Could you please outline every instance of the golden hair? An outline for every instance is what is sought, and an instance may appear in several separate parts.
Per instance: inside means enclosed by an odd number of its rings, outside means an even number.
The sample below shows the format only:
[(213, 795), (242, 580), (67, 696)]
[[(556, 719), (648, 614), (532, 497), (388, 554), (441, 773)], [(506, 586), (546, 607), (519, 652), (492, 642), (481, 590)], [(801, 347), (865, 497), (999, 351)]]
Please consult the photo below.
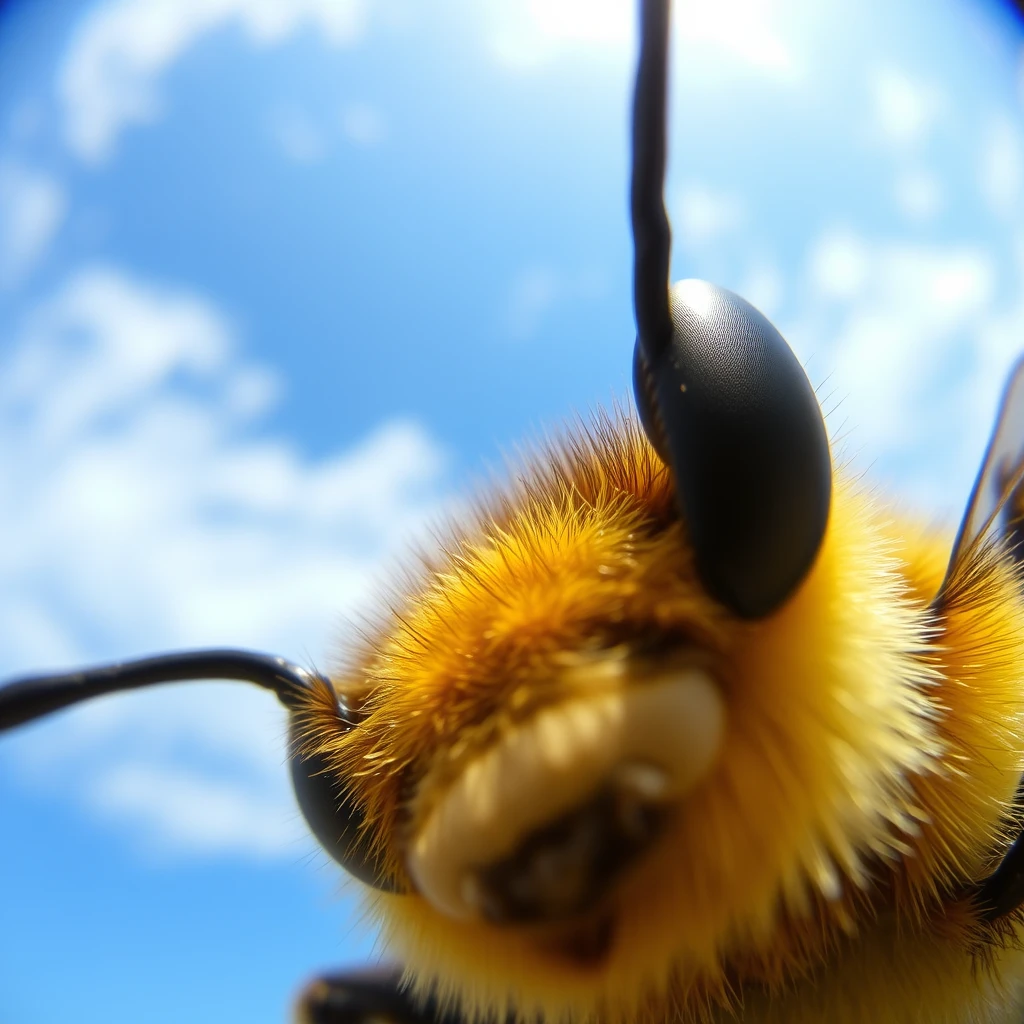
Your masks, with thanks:
[[(996, 545), (975, 547), (959, 566), (940, 616), (930, 606), (947, 566), (949, 538), (924, 527), (839, 471), (826, 536), (813, 568), (791, 599), (766, 619), (742, 622), (706, 596), (699, 583), (669, 476), (632, 417), (607, 416), (528, 456), (507, 484), (473, 510), (405, 582), (359, 650), (334, 673), (335, 685), (360, 712), (360, 725), (346, 735), (316, 727), (317, 709), (310, 710), (309, 749), (327, 757), (363, 811), (368, 835), (399, 892), (367, 897), (412, 985), (476, 1021), (505, 1015), (559, 1022), (712, 1021), (736, 1015), (744, 1021), (1000, 1021), (1008, 1018), (1022, 961), (1015, 918), (985, 925), (966, 893), (998, 860), (1013, 835), (1015, 795), (1024, 747), (1024, 607), (1016, 568)], [(700, 659), (720, 687), (727, 713), (716, 762), (674, 811), (661, 836), (592, 911), (567, 925), (507, 927), (446, 916), (413, 889), (405, 859), (409, 839), (465, 766), (539, 711), (605, 687), (628, 686), (678, 650)], [(626, 668), (617, 674), (600, 670), (612, 660)]]

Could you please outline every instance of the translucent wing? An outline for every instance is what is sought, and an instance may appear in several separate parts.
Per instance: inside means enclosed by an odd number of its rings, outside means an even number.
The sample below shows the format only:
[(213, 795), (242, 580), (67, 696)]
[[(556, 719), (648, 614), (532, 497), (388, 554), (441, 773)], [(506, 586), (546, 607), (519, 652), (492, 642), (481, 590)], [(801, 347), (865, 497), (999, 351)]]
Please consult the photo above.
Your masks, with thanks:
[(936, 606), (941, 603), (959, 567), (967, 556), (994, 533), (1015, 542), (1021, 539), (1016, 536), (1024, 506), (1024, 363), (1024, 356), (1015, 365), (1006, 384), (993, 432), (956, 538), (945, 577), (935, 600)]
[[(956, 538), (944, 579), (932, 607), (940, 607), (953, 581), (971, 553), (990, 538), (1005, 541), (1017, 561), (1024, 561), (1024, 360), (1023, 356), (1015, 365), (1007, 381), (991, 438)], [(995, 871), (977, 886), (972, 897), (983, 921), (996, 921), (1013, 912), (1024, 903), (1024, 834), (1020, 834)], [(1018, 808), (1024, 803), (1024, 786), (1022, 782), (1015, 801)]]

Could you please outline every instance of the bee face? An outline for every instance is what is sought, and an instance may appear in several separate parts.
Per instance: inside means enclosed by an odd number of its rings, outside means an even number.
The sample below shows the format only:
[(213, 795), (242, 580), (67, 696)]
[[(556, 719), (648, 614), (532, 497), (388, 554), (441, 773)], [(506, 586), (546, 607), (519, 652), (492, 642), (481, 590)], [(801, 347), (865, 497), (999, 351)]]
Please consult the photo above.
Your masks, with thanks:
[(471, 1014), (510, 1005), (558, 1018), (632, 1019), (667, 998), (691, 1015), (745, 986), (779, 986), (901, 907), (918, 925), (942, 914), (949, 892), (981, 874), (995, 846), (1020, 765), (1024, 623), (1013, 572), (994, 555), (983, 561), (984, 589), (951, 600), (940, 628), (929, 602), (943, 577), (945, 542), (902, 522), (840, 478), (820, 557), (791, 600), (773, 616), (751, 622), (720, 606), (702, 586), (668, 476), (634, 421), (623, 417), (573, 436), (532, 464), (518, 482), (451, 537), (355, 660), (335, 676), (363, 718), (356, 730), (316, 747), (365, 814), (365, 830), (397, 892), (375, 898), (387, 935), (424, 990), (436, 990)]

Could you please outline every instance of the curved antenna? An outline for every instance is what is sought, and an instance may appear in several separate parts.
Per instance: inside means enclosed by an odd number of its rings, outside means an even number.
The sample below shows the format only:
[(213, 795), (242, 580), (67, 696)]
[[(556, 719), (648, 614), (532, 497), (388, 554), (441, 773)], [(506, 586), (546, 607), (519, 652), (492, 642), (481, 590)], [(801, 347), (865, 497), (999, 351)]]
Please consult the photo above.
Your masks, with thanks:
[(666, 122), (670, 0), (642, 0), (640, 18), (640, 48), (633, 111), (633, 159), (631, 189), (631, 217), (635, 251), (634, 274), (634, 304), (639, 338), (649, 366), (668, 345), (672, 335), (672, 324), (669, 305), (669, 281), (671, 250), (671, 230), (663, 198), (666, 166), (667, 140)]
[[(324, 677), (306, 670), (280, 657), (230, 648), (179, 652), (149, 657), (60, 674), (41, 675), (15, 680), (0, 687), (0, 731), (7, 730), (94, 697), (170, 682), (206, 680), (236, 680), (250, 682), (273, 692), (289, 711), (298, 709), (314, 687), (321, 683), (328, 685)], [(341, 708), (342, 716), (350, 725), (346, 709)]]
[(322, 729), (325, 723), (342, 734), (355, 725), (346, 703), (322, 674), (308, 671), (280, 657), (245, 650), (213, 649), (178, 652), (69, 672), (28, 677), (0, 685), (0, 733), (91, 698), (165, 683), (204, 680), (236, 680), (249, 682), (273, 692), (288, 711), (290, 719), (290, 766), (295, 796), (309, 829), (325, 851), (351, 874), (377, 889), (397, 892), (394, 881), (383, 872), (377, 854), (361, 825), (363, 815), (323, 755), (306, 741), (312, 723)]

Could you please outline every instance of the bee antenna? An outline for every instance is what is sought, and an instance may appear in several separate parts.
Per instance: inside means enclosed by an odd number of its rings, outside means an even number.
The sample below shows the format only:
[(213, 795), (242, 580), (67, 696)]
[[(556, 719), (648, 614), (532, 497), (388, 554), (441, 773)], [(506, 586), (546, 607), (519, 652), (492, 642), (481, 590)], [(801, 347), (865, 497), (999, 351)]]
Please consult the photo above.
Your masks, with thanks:
[(633, 108), (633, 158), (631, 188), (631, 213), (635, 255), (634, 270), (634, 303), (639, 339), (649, 363), (654, 361), (670, 342), (672, 331), (669, 301), (669, 282), (671, 251), (671, 230), (664, 202), (664, 187), (667, 153), (667, 88), (669, 21), (669, 0), (642, 0), (640, 17), (640, 48)]
[(327, 683), (322, 676), (310, 672), (280, 657), (230, 648), (177, 652), (62, 673), (28, 677), (10, 682), (0, 687), (0, 732), (13, 728), (94, 697), (166, 683), (202, 680), (236, 680), (250, 682), (273, 692), (289, 711), (297, 710), (317, 682)]
[(348, 732), (356, 722), (342, 697), (337, 694), (327, 678), (276, 656), (231, 648), (176, 652), (63, 673), (25, 677), (0, 686), (0, 733), (95, 697), (167, 683), (203, 680), (236, 680), (249, 682), (274, 693), (288, 711), (290, 722), (290, 772), (297, 801), (310, 830), (324, 850), (351, 874), (375, 888), (395, 891), (395, 882), (385, 872), (363, 826), (362, 810), (352, 800), (344, 781), (317, 744), (307, 742), (310, 726), (315, 723), (318, 741)]
[(667, 90), (670, 0), (641, 0), (639, 57), (634, 97), (631, 214), (635, 250), (634, 299), (638, 336), (634, 347), (633, 374), (637, 411), (649, 441), (669, 469), (699, 577), (708, 593), (741, 618), (756, 619), (770, 615), (792, 595), (815, 562), (826, 529), (831, 497), (831, 455), (820, 407), (802, 366), (780, 333), (758, 310), (730, 291), (706, 282), (687, 279), (669, 287), (671, 232), (664, 201), (667, 143)]

